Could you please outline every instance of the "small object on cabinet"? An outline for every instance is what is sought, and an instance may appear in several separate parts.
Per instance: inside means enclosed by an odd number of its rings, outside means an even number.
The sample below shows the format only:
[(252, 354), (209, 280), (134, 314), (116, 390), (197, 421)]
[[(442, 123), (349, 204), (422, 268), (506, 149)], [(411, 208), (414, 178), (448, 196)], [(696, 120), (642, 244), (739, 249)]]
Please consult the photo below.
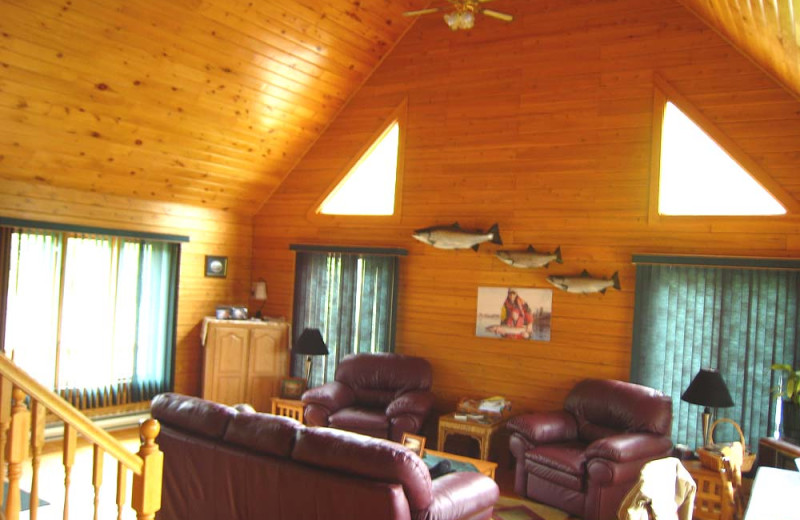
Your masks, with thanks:
[(216, 319), (232, 319), (232, 308), (229, 306), (217, 306), (215, 314)]

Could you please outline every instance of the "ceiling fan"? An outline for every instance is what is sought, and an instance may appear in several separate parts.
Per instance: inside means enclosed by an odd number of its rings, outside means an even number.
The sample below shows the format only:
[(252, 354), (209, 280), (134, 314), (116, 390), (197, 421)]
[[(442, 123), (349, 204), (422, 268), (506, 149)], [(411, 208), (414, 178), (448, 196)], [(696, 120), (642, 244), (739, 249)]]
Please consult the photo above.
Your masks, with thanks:
[[(475, 19), (475, 14), (478, 13), (504, 21), (509, 22), (513, 20), (512, 15), (489, 9), (484, 8), (480, 5), (493, 0), (447, 0), (452, 6), (454, 10), (444, 14), (444, 19), (451, 30), (455, 31), (461, 29), (467, 30), (474, 27)], [(434, 13), (442, 11), (445, 8), (439, 7), (404, 12), (404, 16), (416, 16)]]

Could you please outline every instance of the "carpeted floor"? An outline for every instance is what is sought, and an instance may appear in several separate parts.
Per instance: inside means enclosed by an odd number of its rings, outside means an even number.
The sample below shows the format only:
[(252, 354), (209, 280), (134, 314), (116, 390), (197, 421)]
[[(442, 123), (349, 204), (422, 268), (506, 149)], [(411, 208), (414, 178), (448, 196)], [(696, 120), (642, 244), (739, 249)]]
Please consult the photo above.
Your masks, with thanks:
[(538, 503), (526, 500), (501, 496), (494, 508), (493, 520), (570, 520), (577, 519), (560, 510)]

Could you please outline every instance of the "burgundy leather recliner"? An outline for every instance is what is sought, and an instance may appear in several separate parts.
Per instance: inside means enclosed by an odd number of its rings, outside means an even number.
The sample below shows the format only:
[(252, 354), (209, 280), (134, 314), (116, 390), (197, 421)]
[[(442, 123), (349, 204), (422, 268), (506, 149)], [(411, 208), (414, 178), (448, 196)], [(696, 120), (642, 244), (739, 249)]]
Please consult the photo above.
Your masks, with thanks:
[(334, 381), (306, 391), (301, 398), (305, 404), (304, 421), (308, 426), (324, 426), (356, 432), (375, 437), (400, 441), (404, 432), (415, 434), (420, 431), (433, 406), (434, 396), (430, 391), (432, 380), (432, 372), (429, 362), (422, 358), (395, 354), (361, 353), (347, 356), (340, 361), (335, 372)]
[(507, 427), (511, 431), (510, 448), (516, 460), (515, 477), (515, 493), (550, 505), (587, 520), (614, 520), (621, 501), (637, 480), (642, 466), (649, 461), (670, 455), (672, 448), (670, 437), (672, 417), (672, 403), (669, 397), (654, 389), (622, 381), (589, 379), (578, 383), (567, 396), (563, 410), (520, 415), (509, 420)]

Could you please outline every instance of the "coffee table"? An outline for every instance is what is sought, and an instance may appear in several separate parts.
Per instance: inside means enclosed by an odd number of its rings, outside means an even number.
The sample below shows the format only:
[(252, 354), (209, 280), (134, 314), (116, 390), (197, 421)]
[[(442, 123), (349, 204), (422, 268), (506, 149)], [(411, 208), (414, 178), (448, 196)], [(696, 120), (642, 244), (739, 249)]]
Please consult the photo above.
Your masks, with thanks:
[(472, 464), (479, 472), (493, 479), (495, 478), (495, 471), (498, 464), (490, 461), (476, 459), (435, 450), (426, 449), (425, 453), (438, 457)]
[(481, 460), (488, 460), (489, 451), (491, 438), (493, 434), (504, 426), (509, 417), (499, 417), (482, 421), (472, 420), (468, 419), (464, 420), (455, 419), (453, 412), (440, 417), (438, 425), (438, 435), (437, 450), (444, 451), (445, 442), (449, 434), (461, 434), (472, 438), (478, 441)]

